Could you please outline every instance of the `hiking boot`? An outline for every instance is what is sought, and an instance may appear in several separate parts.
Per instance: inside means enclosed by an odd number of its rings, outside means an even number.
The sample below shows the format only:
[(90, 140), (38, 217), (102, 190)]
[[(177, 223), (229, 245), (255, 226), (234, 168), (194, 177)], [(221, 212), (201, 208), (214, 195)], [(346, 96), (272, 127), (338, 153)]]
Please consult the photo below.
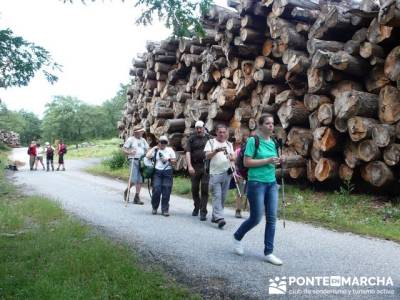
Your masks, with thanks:
[(265, 256), (264, 260), (267, 262), (268, 262), (275, 265), (281, 265), (283, 264), (282, 260), (275, 256), (275, 255), (271, 253), (271, 254)]
[(197, 209), (195, 208), (192, 213), (192, 216), (198, 216), (199, 214), (199, 209)]
[(152, 214), (155, 215), (157, 214), (157, 209), (152, 208), (154, 209), (152, 209)]
[(218, 228), (222, 229), (226, 224), (226, 221), (224, 219), (220, 219), (217, 223), (218, 223)]
[(59, 171), (59, 168), (57, 168), (56, 171)]
[(218, 223), (218, 219), (217, 221), (213, 216), (211, 219), (211, 223)]
[(205, 214), (201, 214), (200, 217), (200, 221), (206, 221), (207, 219)]
[(235, 218), (242, 218), (241, 211), (242, 210), (236, 210), (235, 214)]
[(65, 167), (64, 169), (63, 167), (62, 171), (66, 171)]
[(169, 212), (167, 211), (163, 211), (162, 214), (163, 216), (168, 217), (170, 216)]
[(139, 194), (135, 194), (134, 200), (133, 203), (138, 205), (142, 205), (145, 203), (141, 201), (139, 197)]
[(240, 256), (244, 254), (244, 251), (241, 241), (237, 240), (234, 236), (233, 238), (233, 247), (234, 247), (233, 249), (235, 254), (240, 255)]

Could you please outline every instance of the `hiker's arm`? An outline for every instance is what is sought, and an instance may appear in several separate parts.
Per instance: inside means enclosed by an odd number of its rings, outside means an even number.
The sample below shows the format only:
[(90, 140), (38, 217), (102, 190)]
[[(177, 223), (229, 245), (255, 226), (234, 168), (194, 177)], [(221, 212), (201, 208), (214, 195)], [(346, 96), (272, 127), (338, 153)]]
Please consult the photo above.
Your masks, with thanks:
[(218, 153), (218, 152), (223, 151), (225, 150), (222, 148), (218, 148), (213, 151), (206, 151), (206, 159), (210, 160), (211, 159)]
[(147, 152), (146, 157), (150, 159), (152, 159), (154, 154), (154, 151), (157, 146), (156, 146), (152, 148)]
[(276, 165), (280, 163), (280, 158), (276, 157), (272, 157), (263, 159), (254, 159), (251, 157), (245, 156), (244, 159), (244, 166), (248, 168), (255, 167), (263, 166), (268, 164), (272, 164)]
[(191, 154), (188, 150), (185, 154), (186, 158), (186, 162), (187, 162), (188, 169), (192, 169), (193, 167), (191, 163)]

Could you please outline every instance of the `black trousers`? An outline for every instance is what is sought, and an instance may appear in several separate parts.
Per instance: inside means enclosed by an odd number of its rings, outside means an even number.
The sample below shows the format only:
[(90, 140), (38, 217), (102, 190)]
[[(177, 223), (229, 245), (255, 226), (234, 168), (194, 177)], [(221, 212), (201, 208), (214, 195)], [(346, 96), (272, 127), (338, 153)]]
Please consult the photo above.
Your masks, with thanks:
[[(194, 165), (195, 173), (191, 178), (192, 190), (192, 197), (194, 201), (194, 205), (195, 209), (200, 211), (200, 214), (205, 215), (207, 214), (207, 208), (209, 184), (209, 174), (204, 171), (203, 165), (199, 166)], [(200, 191), (201, 188), (201, 193)]]

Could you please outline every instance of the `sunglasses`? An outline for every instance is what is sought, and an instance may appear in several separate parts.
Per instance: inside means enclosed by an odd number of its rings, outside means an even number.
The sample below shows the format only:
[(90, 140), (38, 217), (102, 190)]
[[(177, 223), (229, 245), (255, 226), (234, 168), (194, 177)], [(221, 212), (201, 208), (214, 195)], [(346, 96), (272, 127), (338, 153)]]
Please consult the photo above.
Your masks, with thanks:
[(168, 142), (163, 140), (164, 141), (160, 141), (160, 144), (168, 144)]

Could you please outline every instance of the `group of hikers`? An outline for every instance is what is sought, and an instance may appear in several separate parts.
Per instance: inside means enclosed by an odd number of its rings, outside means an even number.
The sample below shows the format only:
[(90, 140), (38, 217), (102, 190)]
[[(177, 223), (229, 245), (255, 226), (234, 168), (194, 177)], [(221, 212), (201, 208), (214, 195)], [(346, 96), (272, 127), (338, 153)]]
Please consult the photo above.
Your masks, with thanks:
[[(47, 141), (43, 147), (39, 142), (32, 141), (28, 147), (27, 153), (29, 156), (29, 160), (30, 170), (33, 171), (37, 170), (40, 163), (43, 170), (50, 171), (55, 171), (53, 162), (55, 153), (56, 152), (58, 156), (58, 165), (56, 171), (60, 170), (65, 171), (64, 156), (67, 152), (67, 147), (61, 139), (56, 147), (57, 149), (57, 153), (53, 146)], [(46, 158), (46, 168), (44, 162), (44, 158)]]
[[(267, 262), (280, 266), (283, 262), (273, 254), (275, 230), (278, 207), (278, 187), (275, 175), (275, 166), (284, 162), (285, 158), (280, 154), (276, 143), (272, 137), (274, 129), (274, 120), (272, 115), (265, 114), (260, 117), (257, 130), (245, 135), (240, 143), (235, 146), (228, 141), (229, 133), (227, 126), (220, 124), (215, 127), (215, 138), (208, 134), (202, 121), (196, 121), (195, 126), (195, 133), (189, 137), (185, 151), (188, 170), (191, 177), (192, 193), (194, 204), (192, 216), (200, 216), (200, 221), (207, 221), (207, 204), (210, 191), (212, 202), (211, 222), (216, 224), (221, 230), (226, 224), (224, 213), (224, 204), (230, 187), (238, 188), (238, 195), (246, 193), (249, 204), (250, 216), (240, 226), (233, 235), (233, 249), (236, 254), (243, 255), (244, 251), (241, 241), (246, 234), (261, 221), (264, 213), (266, 217), (264, 240), (264, 255)], [(134, 204), (143, 205), (140, 194), (143, 178), (141, 170), (141, 161), (144, 157), (154, 163), (154, 172), (152, 176), (151, 198), (152, 214), (156, 215), (161, 201), (161, 215), (169, 217), (169, 203), (173, 182), (173, 167), (176, 162), (176, 155), (173, 149), (168, 146), (169, 142), (167, 136), (161, 136), (158, 140), (158, 144), (151, 148), (143, 137), (144, 129), (139, 124), (133, 128), (133, 135), (126, 140), (123, 146), (123, 150), (131, 163), (131, 172), (128, 186), (124, 193), (124, 199), (128, 202), (130, 188), (134, 185), (135, 189)], [(237, 197), (235, 217), (241, 218), (242, 197)]]

